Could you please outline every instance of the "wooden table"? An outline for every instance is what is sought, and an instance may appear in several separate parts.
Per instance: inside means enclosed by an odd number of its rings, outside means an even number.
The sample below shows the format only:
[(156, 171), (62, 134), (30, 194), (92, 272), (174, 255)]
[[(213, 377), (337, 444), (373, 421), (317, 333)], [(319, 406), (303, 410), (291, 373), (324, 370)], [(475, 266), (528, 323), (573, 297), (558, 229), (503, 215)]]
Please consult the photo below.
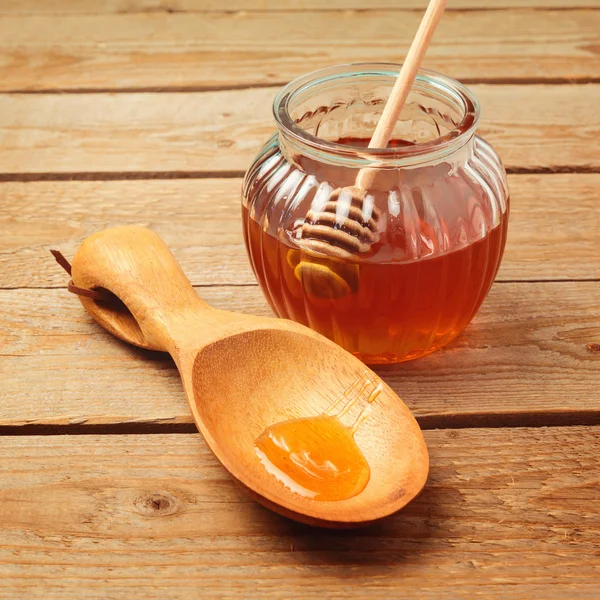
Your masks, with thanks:
[(280, 518), (248, 499), (215, 460), (194, 428), (174, 364), (164, 356), (122, 345), (94, 324), (66, 288), (67, 278), (47, 252), (56, 247), (70, 257), (87, 234), (113, 224), (146, 224), (163, 236), (202, 295), (215, 306), (258, 314), (270, 313), (246, 260), (240, 225), (239, 196), (242, 173), (274, 127), (269, 105), (279, 85), (308, 70), (353, 60), (401, 60), (422, 13), (425, 0), (229, 0), (0, 0), (0, 507), (0, 597), (8, 599), (321, 598), (407, 598), (598, 599), (600, 593), (600, 0), (452, 0), (425, 63), (470, 84), (483, 105), (482, 134), (496, 146), (509, 171), (512, 211), (508, 245), (499, 277), (475, 322), (450, 348), (417, 361), (378, 371), (411, 407), (424, 429), (432, 460), (430, 480), (422, 495), (400, 513), (363, 531), (319, 531)]

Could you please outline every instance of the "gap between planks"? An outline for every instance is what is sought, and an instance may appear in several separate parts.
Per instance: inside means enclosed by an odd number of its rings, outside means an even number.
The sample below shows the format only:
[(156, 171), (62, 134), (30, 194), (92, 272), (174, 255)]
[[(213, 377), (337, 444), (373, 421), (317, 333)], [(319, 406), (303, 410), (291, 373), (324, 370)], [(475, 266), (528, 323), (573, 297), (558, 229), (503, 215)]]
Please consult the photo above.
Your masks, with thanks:
[[(593, 410), (573, 412), (568, 411), (515, 413), (497, 414), (458, 414), (417, 416), (416, 418), (422, 430), (492, 429), (505, 428), (517, 429), (524, 428), (595, 426), (600, 425), (600, 410)], [(91, 424), (80, 423), (74, 424), (44, 424), (4, 425), (0, 426), (0, 436), (34, 436), (85, 435), (186, 434), (195, 434), (199, 433), (194, 423), (173, 423), (150, 421), (142, 421), (133, 423)]]
[[(596, 277), (586, 278), (540, 278), (518, 279), (496, 279), (493, 284), (528, 284), (551, 283), (591, 283), (600, 282), (600, 278)], [(219, 288), (223, 287), (258, 288), (258, 282), (236, 282), (216, 283), (193, 284), (194, 289)], [(66, 290), (68, 286), (64, 285), (25, 286), (4, 286), (0, 285), (0, 291), (38, 290)]]
[[(257, 14), (264, 13), (268, 14), (279, 13), (286, 14), (305, 13), (306, 11), (324, 13), (354, 13), (393, 12), (422, 14), (426, 7), (425, 2), (423, 6), (415, 7), (372, 7), (324, 8), (320, 7), (279, 9), (258, 8), (225, 10), (221, 9), (191, 10), (168, 8), (160, 10), (120, 13), (129, 15), (150, 13), (181, 14), (206, 13), (228, 15), (233, 16), (250, 12)], [(492, 7), (488, 6), (466, 7), (447, 6), (444, 12), (457, 13), (514, 11), (565, 12), (587, 10), (593, 11), (599, 9), (600, 7), (586, 5), (570, 6), (525, 6), (498, 6)], [(78, 15), (83, 14), (93, 15), (103, 13), (77, 13)]]
[[(287, 7), (278, 3), (277, 8), (242, 6), (225, 9), (221, 8), (201, 7), (157, 6), (145, 8), (137, 8), (134, 2), (131, 7), (125, 6), (120, 9), (110, 10), (65, 10), (55, 9), (47, 12), (31, 10), (7, 10), (3, 13), (0, 7), (0, 14), (7, 16), (35, 16), (51, 14), (53, 16), (91, 16), (111, 14), (127, 15), (129, 16), (155, 14), (208, 14), (230, 16), (234, 16), (247, 13), (260, 14), (292, 14), (303, 13), (307, 11), (323, 13), (360, 13), (384, 12), (423, 13), (426, 7), (425, 0), (421, 4), (410, 6), (395, 6), (382, 3), (365, 7), (363, 2), (359, 5), (354, 5), (350, 2), (345, 6), (329, 6), (324, 8), (317, 4), (313, 6)], [(447, 6), (444, 12), (455, 13), (516, 11), (543, 11), (564, 12), (600, 9), (600, 5), (596, 5), (591, 2), (574, 5), (557, 5), (541, 2), (538, 6), (527, 3), (520, 5), (508, 2), (494, 6), (485, 6), (482, 1), (482, 5), (466, 6)]]
[[(103, 88), (75, 88), (23, 89), (18, 88), (1, 91), (0, 94), (46, 95), (51, 94), (95, 94), (104, 93), (117, 94), (140, 93), (195, 93), (229, 91), (233, 91), (277, 87), (282, 87), (288, 84), (289, 80), (237, 84), (205, 85), (173, 86), (148, 86), (115, 88), (111, 87)], [(583, 76), (579, 77), (480, 77), (466, 77), (460, 78), (460, 82), (466, 85), (484, 84), (489, 85), (579, 85), (600, 83), (600, 77), (590, 76)]]
[[(43, 173), (27, 172), (0, 173), (0, 183), (19, 182), (17, 183), (64, 181), (102, 181), (161, 180), (198, 179), (227, 179), (244, 178), (246, 172), (239, 170), (229, 171), (159, 171), (85, 172), (47, 172)], [(539, 167), (507, 167), (506, 172), (510, 175), (539, 175), (562, 174), (595, 174), (600, 173), (600, 166), (587, 165), (575, 166), (561, 165), (563, 166)]]

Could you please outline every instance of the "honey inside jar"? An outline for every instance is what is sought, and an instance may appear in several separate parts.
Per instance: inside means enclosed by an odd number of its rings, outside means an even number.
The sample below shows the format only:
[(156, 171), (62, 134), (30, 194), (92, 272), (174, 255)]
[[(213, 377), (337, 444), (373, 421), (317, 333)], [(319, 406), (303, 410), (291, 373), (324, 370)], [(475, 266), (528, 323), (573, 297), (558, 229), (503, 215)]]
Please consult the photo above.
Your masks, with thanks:
[[(409, 231), (406, 220), (395, 225), (391, 218), (369, 251), (352, 261), (315, 253), (296, 244), (293, 228), (281, 235), (275, 235), (243, 209), (247, 246), (255, 274), (273, 309), (279, 316), (297, 321), (323, 334), (366, 362), (371, 364), (404, 361), (432, 353), (454, 339), (470, 322), (482, 303), (495, 277), (506, 241), (507, 218), (471, 244), (465, 244), (459, 231), (452, 238), (432, 227), (425, 203), (421, 203), (411, 218)], [(464, 202), (484, 192), (468, 186), (457, 176), (449, 184), (452, 192)], [(471, 215), (471, 222), (461, 225), (464, 230), (484, 229), (489, 217), (476, 209)], [(412, 258), (418, 249), (420, 259)]]

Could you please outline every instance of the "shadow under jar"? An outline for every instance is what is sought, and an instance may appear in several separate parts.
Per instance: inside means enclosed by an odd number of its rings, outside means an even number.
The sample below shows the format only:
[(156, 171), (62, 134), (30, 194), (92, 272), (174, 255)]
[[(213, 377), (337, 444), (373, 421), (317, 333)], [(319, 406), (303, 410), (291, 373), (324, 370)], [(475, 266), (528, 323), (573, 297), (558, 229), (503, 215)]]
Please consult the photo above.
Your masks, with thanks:
[[(500, 264), (506, 240), (509, 200), (505, 171), (494, 149), (475, 134), (480, 111), (473, 93), (453, 79), (428, 71), (420, 70), (387, 149), (366, 148), (400, 69), (398, 64), (356, 64), (330, 68), (300, 77), (283, 88), (273, 103), (279, 131), (265, 144), (245, 176), (242, 209), (245, 241), (253, 270), (268, 301), (279, 316), (300, 322), (325, 335), (367, 363), (390, 363), (413, 359), (435, 351), (455, 338), (472, 320), (490, 288)], [(359, 175), (368, 185), (359, 195), (348, 192)]]

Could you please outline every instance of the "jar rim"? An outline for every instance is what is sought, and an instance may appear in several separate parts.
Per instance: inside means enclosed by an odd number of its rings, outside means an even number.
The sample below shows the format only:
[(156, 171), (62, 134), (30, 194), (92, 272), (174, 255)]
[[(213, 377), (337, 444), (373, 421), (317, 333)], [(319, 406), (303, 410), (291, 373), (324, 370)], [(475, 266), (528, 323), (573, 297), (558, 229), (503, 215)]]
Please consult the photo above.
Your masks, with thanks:
[(437, 158), (455, 151), (469, 141), (474, 135), (480, 116), (480, 105), (471, 91), (457, 80), (432, 70), (420, 69), (413, 85), (420, 85), (427, 89), (437, 91), (457, 101), (463, 109), (461, 121), (450, 131), (443, 135), (428, 141), (408, 146), (377, 148), (367, 148), (342, 144), (320, 138), (303, 129), (290, 115), (290, 105), (299, 95), (308, 90), (336, 80), (349, 80), (364, 77), (388, 77), (393, 85), (402, 64), (366, 62), (338, 65), (310, 72), (293, 80), (283, 87), (276, 96), (273, 103), (273, 114), (280, 130), (286, 137), (321, 153), (331, 154), (368, 163), (379, 160), (412, 163)]

